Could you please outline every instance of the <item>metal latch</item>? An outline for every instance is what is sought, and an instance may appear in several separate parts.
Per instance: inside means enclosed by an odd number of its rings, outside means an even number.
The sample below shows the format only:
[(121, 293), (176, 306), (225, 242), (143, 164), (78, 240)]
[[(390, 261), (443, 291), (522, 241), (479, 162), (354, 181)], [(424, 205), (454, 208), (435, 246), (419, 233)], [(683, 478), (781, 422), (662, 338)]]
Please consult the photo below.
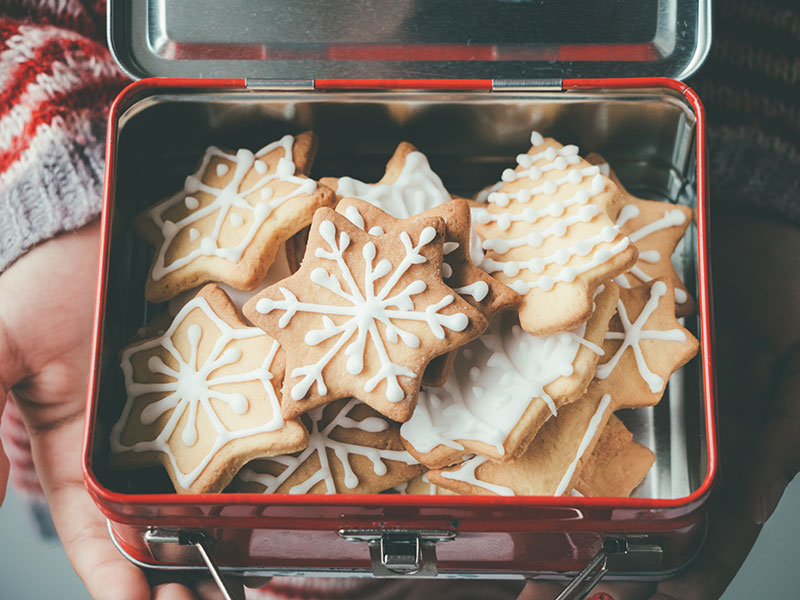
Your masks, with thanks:
[(622, 538), (605, 538), (602, 548), (576, 576), (564, 590), (554, 600), (581, 600), (586, 597), (599, 582), (610, 570), (619, 571), (639, 571), (656, 570), (661, 564), (663, 549), (659, 540), (645, 535), (633, 535)]
[(209, 570), (222, 595), (225, 600), (244, 600), (243, 591), (239, 588), (231, 587), (222, 576), (221, 572), (211, 553), (212, 541), (205, 532), (194, 530), (174, 530), (158, 528), (149, 528), (144, 535), (144, 539), (153, 552), (155, 546), (163, 544), (177, 544), (183, 547), (194, 547)]
[(453, 540), (457, 535), (455, 531), (438, 530), (339, 530), (338, 534), (345, 540), (355, 542), (367, 542), (369, 549), (373, 576), (378, 577), (435, 577), (438, 573), (436, 553), (436, 543)]

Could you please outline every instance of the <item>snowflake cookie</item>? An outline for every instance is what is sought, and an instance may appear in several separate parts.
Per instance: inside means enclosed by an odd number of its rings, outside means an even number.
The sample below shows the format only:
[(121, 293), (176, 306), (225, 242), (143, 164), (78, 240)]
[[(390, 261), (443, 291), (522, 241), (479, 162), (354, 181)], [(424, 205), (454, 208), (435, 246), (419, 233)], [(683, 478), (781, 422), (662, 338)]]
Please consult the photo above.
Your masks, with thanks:
[[(445, 232), (443, 250), (442, 277), (445, 283), (481, 312), (488, 318), (501, 310), (515, 307), (522, 300), (518, 294), (473, 264), (470, 258), (470, 246), (471, 224), (470, 208), (466, 200), (457, 198), (427, 210), (413, 218), (439, 217), (445, 221)], [(394, 220), (382, 210), (368, 203), (352, 198), (344, 198), (338, 204), (336, 210), (347, 217), (357, 227), (374, 235), (382, 235), (389, 222), (396, 230), (402, 230), (412, 222), (408, 219)], [(422, 385), (437, 387), (443, 385), (456, 354), (451, 352), (433, 359), (425, 371)]]
[(517, 169), (505, 169), (502, 188), (488, 195), (488, 204), (475, 209), (476, 228), (486, 254), (480, 267), (524, 296), (519, 308), (521, 327), (533, 335), (546, 335), (571, 329), (590, 318), (594, 291), (599, 285), (629, 269), (636, 262), (637, 250), (613, 222), (621, 206), (622, 195), (613, 183), (578, 155), (578, 147), (564, 146), (535, 132), (531, 136), (532, 147), (528, 153), (517, 155)]
[(483, 315), (444, 284), (441, 277), (444, 225), (442, 219), (418, 219), (400, 232), (391, 227), (386, 235), (374, 236), (363, 231), (335, 211), (323, 208), (315, 214), (303, 263), (298, 272), (249, 300), (243, 310), (251, 321), (278, 339), (286, 351), (286, 375), (283, 386), (282, 411), (287, 419), (342, 397), (357, 397), (396, 422), (407, 420), (413, 411), (425, 367), (432, 358), (463, 345), (480, 334), (488, 325)]
[(439, 468), (456, 463), (467, 454), (479, 454), (495, 461), (507, 461), (522, 453), (541, 427), (565, 405), (581, 397), (593, 377), (609, 322), (616, 308), (618, 287), (611, 283), (595, 299), (596, 308), (590, 320), (574, 330), (543, 337), (532, 336), (520, 328), (515, 314), (507, 312), (497, 316), (481, 337), (459, 350), (454, 367), (442, 388), (423, 388), (413, 415), (401, 428), (402, 441), (415, 457), (430, 468)]
[(620, 409), (654, 405), (661, 399), (670, 375), (694, 356), (698, 348), (698, 341), (677, 322), (674, 313), (674, 295), (669, 284), (663, 280), (629, 289), (620, 289), (620, 298), (617, 305), (618, 314), (613, 317), (603, 345), (604, 353), (594, 379), (583, 397), (563, 407), (556, 416), (543, 426), (523, 454), (513, 460), (500, 464), (489, 462), (483, 457), (473, 458), (456, 467), (428, 473), (429, 479), (437, 485), (462, 493), (489, 493), (511, 495), (561, 495), (570, 493), (613, 413)]
[(411, 455), (405, 452), (399, 438), (398, 425), (383, 417), (357, 399), (341, 399), (322, 407), (317, 407), (302, 417), (310, 431), (309, 446), (300, 453), (253, 461), (238, 474), (231, 488), (235, 492), (282, 493), (298, 494), (313, 493), (329, 494), (340, 493), (377, 493), (408, 481), (424, 470)]
[(224, 292), (217, 285), (209, 284), (182, 308), (163, 335), (136, 343), (123, 350), (121, 360), (127, 397), (120, 419), (111, 430), (110, 443), (113, 465), (123, 468), (163, 464), (179, 493), (219, 492), (227, 486), (241, 466), (254, 458), (283, 454), (305, 448), (308, 439), (306, 431), (298, 421), (284, 421), (276, 392), (284, 372), (278, 343), (262, 331), (245, 324)]
[(667, 202), (643, 200), (628, 193), (603, 158), (596, 154), (587, 155), (587, 161), (600, 167), (601, 171), (616, 184), (623, 194), (623, 206), (617, 218), (617, 226), (636, 246), (639, 251), (637, 263), (629, 270), (614, 279), (620, 286), (628, 288), (648, 282), (660, 277), (668, 279), (673, 284), (677, 316), (687, 316), (694, 311), (694, 302), (672, 263), (671, 257), (677, 245), (681, 240), (693, 217), (692, 209), (686, 206)]
[(432, 208), (450, 201), (452, 198), (439, 177), (431, 168), (425, 155), (408, 142), (401, 142), (387, 164), (384, 176), (376, 184), (368, 184), (349, 177), (335, 178), (323, 178), (319, 182), (336, 191), (337, 199), (352, 198), (361, 200), (379, 208), (393, 217), (403, 219), (418, 215)]
[(183, 189), (140, 214), (133, 223), (136, 231), (157, 249), (145, 286), (145, 296), (152, 301), (165, 301), (184, 291), (209, 281), (223, 282), (239, 289), (252, 289), (262, 281), (281, 244), (311, 222), (315, 209), (335, 203), (335, 193), (306, 177), (316, 150), (316, 139), (310, 131), (295, 137), (288, 135), (254, 153), (247, 149), (228, 152), (212, 146), (207, 149), (196, 172), (186, 178)]

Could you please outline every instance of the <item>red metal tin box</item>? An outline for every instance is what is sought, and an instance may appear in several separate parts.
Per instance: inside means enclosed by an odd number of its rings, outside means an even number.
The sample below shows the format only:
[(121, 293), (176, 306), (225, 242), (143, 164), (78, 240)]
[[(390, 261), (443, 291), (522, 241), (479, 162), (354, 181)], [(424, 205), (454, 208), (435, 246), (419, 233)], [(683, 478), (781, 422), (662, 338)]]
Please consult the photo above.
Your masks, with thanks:
[[(91, 494), (109, 521), (110, 536), (134, 563), (161, 568), (205, 568), (204, 553), (209, 550), (222, 570), (239, 574), (352, 573), (383, 575), (562, 577), (591, 565), (619, 577), (663, 577), (688, 563), (703, 542), (705, 507), (717, 470), (712, 351), (712, 322), (707, 252), (706, 140), (703, 107), (691, 88), (672, 78), (570, 79), (410, 79), (391, 73), (388, 79), (333, 78), (306, 80), (148, 78), (128, 86), (114, 102), (110, 114), (95, 336), (84, 451), (85, 479)], [(532, 128), (606, 157), (629, 189), (641, 196), (694, 205), (697, 222), (676, 254), (676, 263), (698, 301), (698, 314), (685, 324), (701, 339), (701, 354), (674, 377), (660, 406), (622, 415), (626, 423), (656, 454), (656, 464), (635, 498), (336, 495), (174, 494), (158, 469), (129, 474), (114, 473), (107, 468), (108, 432), (120, 410), (118, 354), (125, 341), (160, 309), (142, 299), (143, 279), (149, 263), (149, 249), (130, 232), (130, 221), (142, 208), (171, 191), (208, 143), (242, 147), (312, 128), (320, 136), (320, 151), (312, 176), (345, 173), (373, 181), (397, 142), (406, 138), (425, 152), (451, 192), (470, 195), (491, 182), (525, 145)], [(444, 62), (457, 75), (508, 50), (501, 44), (486, 56), (461, 58), (453, 47)], [(327, 44), (329, 63), (355, 60), (357, 76), (366, 61)], [(588, 43), (568, 50), (562, 43), (560, 52), (587, 52)], [(640, 56), (626, 47), (622, 64)], [(219, 51), (209, 47), (201, 49), (201, 57)], [(425, 61), (432, 50), (416, 48)], [(191, 545), (203, 541), (201, 554)], [(110, 14), (110, 29), (119, 26)]]

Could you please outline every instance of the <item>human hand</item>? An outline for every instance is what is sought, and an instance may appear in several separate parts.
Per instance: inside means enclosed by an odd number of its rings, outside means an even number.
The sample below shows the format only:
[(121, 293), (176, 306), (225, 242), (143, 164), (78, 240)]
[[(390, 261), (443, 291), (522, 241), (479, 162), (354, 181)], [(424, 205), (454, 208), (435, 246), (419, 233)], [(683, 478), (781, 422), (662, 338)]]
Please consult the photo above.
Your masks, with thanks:
[[(785, 488), (800, 469), (800, 276), (800, 231), (796, 227), (741, 213), (716, 214), (712, 227), (711, 252), (715, 318), (715, 336), (720, 446), (720, 483), (709, 505), (709, 533), (704, 547), (697, 559), (682, 573), (657, 584), (600, 584), (594, 593), (605, 592), (614, 600), (711, 600), (720, 597), (743, 563), (756, 540), (762, 526), (775, 509)], [(529, 583), (518, 600), (552, 600), (563, 586), (552, 584)]]
[[(182, 600), (196, 597), (187, 587), (173, 583), (152, 586), (143, 572), (123, 558), (111, 543), (103, 517), (84, 488), (81, 466), (81, 450), (91, 343), (99, 243), (99, 226), (95, 223), (74, 233), (64, 234), (35, 248), (0, 275), (0, 411), (8, 393), (12, 394), (29, 432), (34, 461), (57, 531), (72, 565), (95, 599), (130, 599)], [(8, 466), (4, 454), (0, 458), (0, 489), (5, 492)]]

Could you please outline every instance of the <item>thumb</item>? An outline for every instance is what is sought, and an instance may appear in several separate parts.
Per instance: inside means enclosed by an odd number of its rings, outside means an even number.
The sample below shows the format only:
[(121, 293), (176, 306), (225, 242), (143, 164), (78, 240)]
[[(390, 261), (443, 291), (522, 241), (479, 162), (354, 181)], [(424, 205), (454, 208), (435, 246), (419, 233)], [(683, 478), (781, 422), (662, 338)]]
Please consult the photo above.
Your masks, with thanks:
[(749, 477), (750, 484), (746, 486), (745, 498), (747, 514), (757, 524), (763, 524), (773, 513), (787, 485), (797, 473), (800, 466), (800, 345), (797, 345), (786, 357), (780, 370), (774, 397), (765, 422), (757, 431)]
[[(0, 422), (12, 387), (23, 378), (24, 371), (21, 355), (13, 341), (9, 330), (3, 318), (4, 312), (0, 311)], [(10, 463), (4, 448), (2, 439), (0, 439), (0, 506), (4, 502), (10, 470)], [(0, 310), (3, 302), (0, 299)]]
[[(4, 450), (2, 439), (0, 439), (0, 505), (1, 507), (4, 501), (8, 483), (10, 468), (10, 462)], [(0, 422), (2, 422), (3, 413), (7, 399), (7, 395), (0, 385)]]

